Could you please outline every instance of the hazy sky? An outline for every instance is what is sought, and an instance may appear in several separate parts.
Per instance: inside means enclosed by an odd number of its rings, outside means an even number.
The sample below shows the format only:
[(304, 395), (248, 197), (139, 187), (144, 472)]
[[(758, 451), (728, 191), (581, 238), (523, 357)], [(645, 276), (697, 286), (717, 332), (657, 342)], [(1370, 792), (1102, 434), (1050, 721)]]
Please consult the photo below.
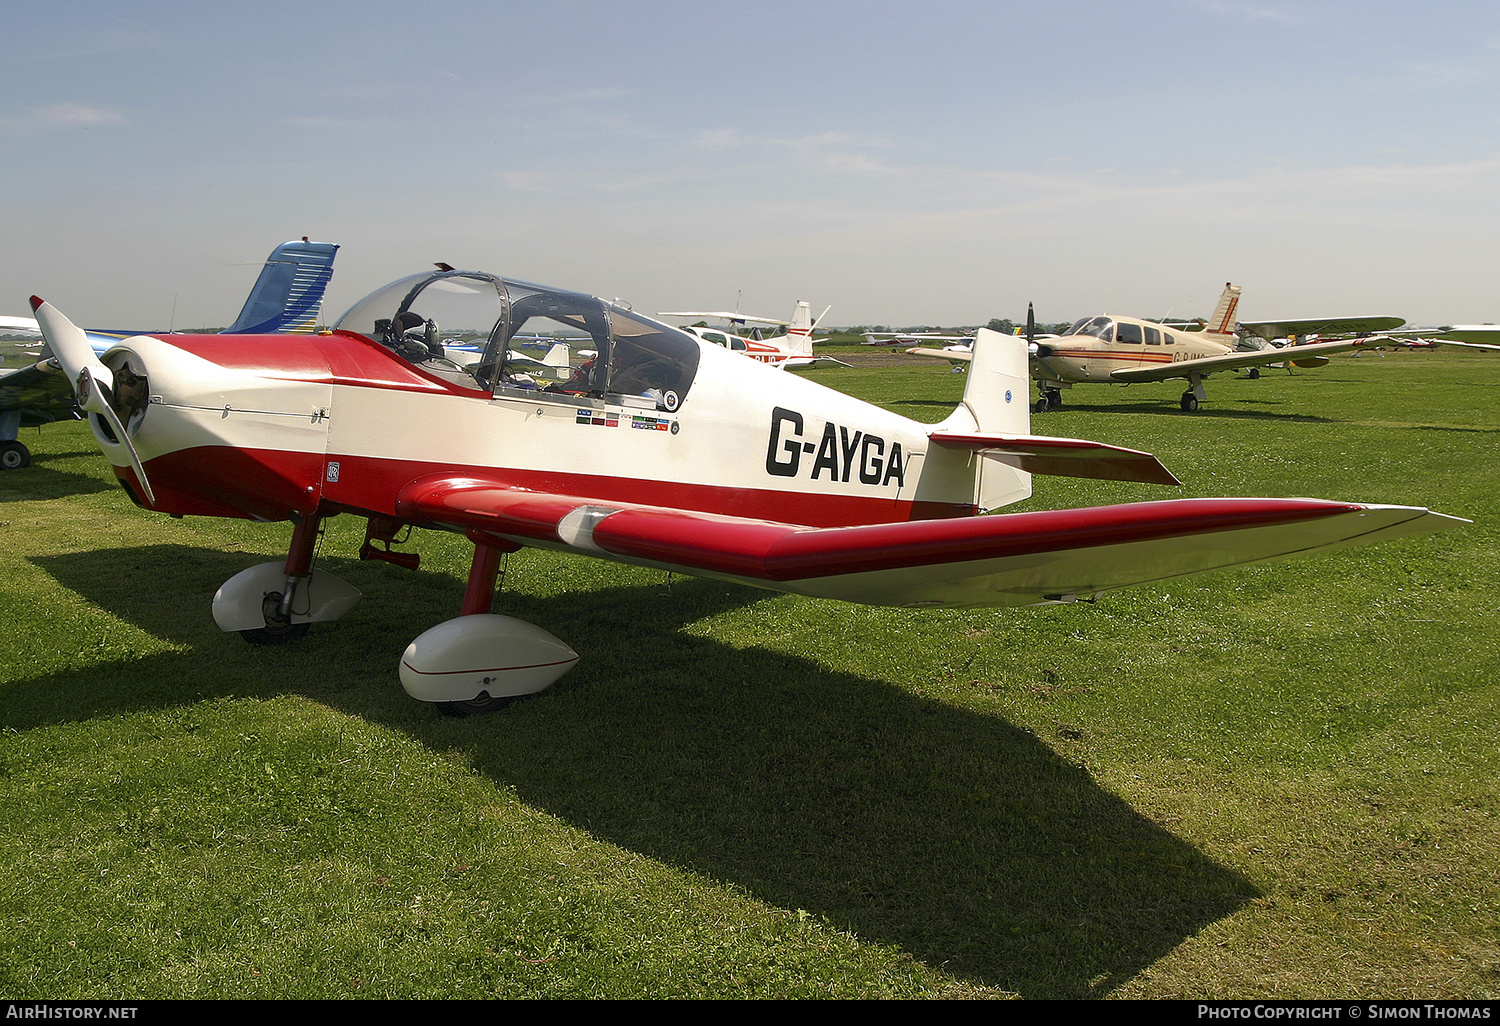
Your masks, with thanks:
[(826, 323), (953, 324), (1023, 317), (1029, 299), (1044, 322), (1099, 312), (1206, 317), (1226, 280), (1243, 285), (1245, 318), (1394, 313), (1418, 324), (1500, 321), (1496, 244), (1500, 230), (1500, 5), (1478, 2), (1144, 0), (1140, 2), (572, 0), (191, 3), (187, 2), (5, 2), (0, 97), (4, 218), (0, 313), (21, 314), (35, 292), (90, 327), (222, 326), (234, 318), (261, 261), (277, 242), (304, 235), (342, 245), (327, 306), (332, 317), (382, 283), (440, 261), (627, 300), (638, 310), (729, 308), (783, 317), (798, 298), (833, 307)]

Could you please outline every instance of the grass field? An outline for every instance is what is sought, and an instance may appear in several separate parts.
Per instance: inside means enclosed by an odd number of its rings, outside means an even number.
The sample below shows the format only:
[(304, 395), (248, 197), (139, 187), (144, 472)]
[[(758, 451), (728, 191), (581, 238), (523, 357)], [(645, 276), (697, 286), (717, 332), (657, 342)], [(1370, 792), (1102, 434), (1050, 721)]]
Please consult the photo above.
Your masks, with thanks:
[[(511, 557), (496, 608), (550, 629), (584, 657), (554, 688), (493, 715), (456, 721), (406, 697), (395, 676), (402, 647), (459, 608), (469, 547), (455, 536), (416, 534), (423, 573), (354, 559), (364, 523), (334, 518), (320, 561), (366, 595), (350, 615), (285, 648), (253, 648), (215, 629), (208, 605), (216, 586), (248, 565), (284, 555), (288, 527), (146, 514), (129, 505), (81, 423), (26, 433), (34, 466), (0, 475), (0, 817), (0, 995), (8, 999), (322, 997), (1500, 997), (1500, 630), (1497, 625), (1500, 356), (1448, 351), (1337, 358), (1323, 370), (1244, 381), (1216, 376), (1198, 414), (1177, 411), (1178, 385), (1076, 388), (1032, 429), (1154, 451), (1185, 483), (1174, 495), (1295, 495), (1428, 506), (1475, 522), (1438, 535), (1113, 594), (1092, 605), (923, 613), (806, 600), (532, 550)], [(808, 375), (922, 420), (940, 420), (961, 393), (963, 377), (929, 365), (811, 371)], [(1028, 510), (1167, 497), (1162, 487), (1039, 478)]]

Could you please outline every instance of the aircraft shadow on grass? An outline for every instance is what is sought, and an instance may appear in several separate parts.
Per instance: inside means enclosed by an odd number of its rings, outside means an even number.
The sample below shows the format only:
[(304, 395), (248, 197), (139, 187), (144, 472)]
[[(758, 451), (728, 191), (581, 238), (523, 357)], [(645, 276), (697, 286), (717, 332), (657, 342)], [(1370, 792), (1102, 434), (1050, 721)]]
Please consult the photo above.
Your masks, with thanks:
[[(247, 563), (246, 555), (164, 545), (34, 559), (37, 566), (105, 611), (187, 650), (15, 682), (0, 692), (4, 725), (12, 729), (188, 704), (205, 699), (296, 694), (403, 731), (434, 750), (466, 749), (476, 769), (532, 805), (624, 848), (741, 888), (775, 907), (809, 910), (867, 942), (894, 945), (961, 978), (1036, 998), (1098, 997), (1115, 989), (1181, 943), (1259, 895), (1252, 883), (1138, 813), (1027, 731), (1006, 721), (918, 697), (882, 681), (828, 669), (811, 659), (760, 649), (740, 649), (680, 630), (687, 624), (758, 601), (757, 590), (694, 579), (536, 597), (499, 592), (495, 611), (520, 614), (550, 630), (586, 628), (585, 659), (553, 688), (489, 716), (454, 721), (408, 701), (396, 683), (389, 638), (417, 633), (413, 625), (442, 618), (464, 588), (459, 579), (349, 560), (324, 562), (366, 593), (365, 602), (336, 626), (287, 647), (254, 648), (216, 630), (206, 608), (212, 589)], [(305, 684), (309, 665), (339, 667), (332, 678)], [(101, 578), (101, 564), (133, 570)]]
[(17, 497), (29, 500), (47, 500), (70, 496), (112, 491), (118, 487), (114, 481), (102, 479), (95, 474), (50, 469), (49, 464), (60, 464), (71, 456), (95, 456), (98, 450), (91, 448), (68, 452), (55, 451), (32, 455), (31, 464), (23, 470), (6, 473), (25, 478), (24, 482), (13, 482), (10, 477), (0, 477), (0, 494), (14, 483), (18, 486)]

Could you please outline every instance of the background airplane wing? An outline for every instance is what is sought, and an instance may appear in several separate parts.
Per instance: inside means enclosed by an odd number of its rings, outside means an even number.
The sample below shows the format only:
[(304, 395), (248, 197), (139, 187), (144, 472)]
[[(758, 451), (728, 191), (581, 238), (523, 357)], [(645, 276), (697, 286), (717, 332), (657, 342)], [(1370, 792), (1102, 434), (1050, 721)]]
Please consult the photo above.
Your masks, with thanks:
[(954, 363), (966, 363), (972, 361), (972, 353), (964, 350), (933, 349), (922, 347), (908, 348), (905, 352), (910, 355), (939, 359), (944, 359)]
[(40, 328), (34, 318), (0, 315), (0, 333), (22, 333), (40, 336)]
[(44, 370), (39, 364), (0, 372), (0, 414), (10, 411), (19, 411), (19, 426), (31, 426), (63, 419), (71, 419), (74, 400), (73, 388), (66, 375), (58, 371)]
[(1238, 327), (1247, 332), (1266, 339), (1270, 339), (1312, 334), (1351, 334), (1368, 335), (1399, 328), (1406, 323), (1403, 318), (1391, 316), (1365, 316), (1361, 317), (1342, 317), (1268, 321), (1238, 321)]
[(723, 319), (733, 322), (749, 322), (785, 326), (789, 326), (790, 322), (786, 320), (745, 315), (737, 312), (659, 312), (657, 316), (662, 317), (690, 317)]
[(1456, 325), (1441, 331), (1420, 336), (1437, 342), (1491, 350), (1500, 350), (1500, 325)]
[(1206, 374), (1218, 371), (1280, 363), (1319, 365), (1327, 355), (1354, 350), (1363, 343), (1364, 339), (1351, 339), (1275, 349), (1235, 352), (1223, 355), (1113, 371), (1109, 376), (1110, 380), (1124, 382), (1145, 382), (1187, 377), (1191, 373)]
[(1070, 600), (1112, 589), (1217, 569), (1440, 530), (1464, 522), (1419, 508), (1363, 505), (1306, 499), (1202, 499), (928, 521), (821, 528), (519, 490), (499, 481), (437, 475), (411, 481), (398, 495), (397, 515), (423, 525), (478, 534), (795, 593), (882, 605), (943, 606), (1006, 606)]

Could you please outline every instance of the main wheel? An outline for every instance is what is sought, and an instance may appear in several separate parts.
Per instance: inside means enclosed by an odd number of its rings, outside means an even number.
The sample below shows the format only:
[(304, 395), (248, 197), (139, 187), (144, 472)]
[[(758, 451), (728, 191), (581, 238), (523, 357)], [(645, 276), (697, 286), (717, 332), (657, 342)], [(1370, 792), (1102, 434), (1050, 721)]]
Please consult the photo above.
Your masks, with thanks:
[(306, 635), (310, 626), (308, 622), (295, 623), (281, 613), (280, 609), (283, 597), (282, 592), (270, 592), (265, 594), (262, 603), (262, 612), (265, 623), (265, 627), (243, 630), (238, 632), (247, 643), (258, 645), (284, 644), (298, 640)]
[(22, 443), (13, 440), (0, 443), (0, 470), (7, 470), (24, 468), (30, 464), (31, 460), (29, 449)]
[(1182, 411), (1192, 412), (1198, 410), (1198, 400), (1196, 396), (1192, 391), (1183, 393), (1180, 403)]
[(435, 703), (444, 715), (460, 718), (493, 712), (508, 706), (521, 696), (510, 696), (493, 698), (485, 690), (472, 700)]
[(307, 634), (310, 627), (309, 623), (289, 623), (285, 625), (269, 625), (264, 628), (239, 631), (240, 636), (249, 644), (258, 645), (287, 644), (298, 640)]

